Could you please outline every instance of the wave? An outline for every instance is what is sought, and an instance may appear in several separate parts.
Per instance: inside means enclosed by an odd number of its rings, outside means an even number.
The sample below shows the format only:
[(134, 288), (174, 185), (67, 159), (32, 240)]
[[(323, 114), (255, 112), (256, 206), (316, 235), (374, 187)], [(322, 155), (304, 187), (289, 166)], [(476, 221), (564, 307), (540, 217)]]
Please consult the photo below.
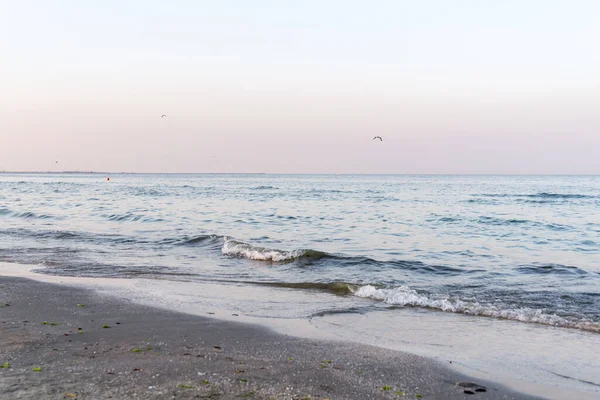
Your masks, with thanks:
[(504, 219), (492, 217), (484, 216), (480, 216), (478, 220), (478, 222), (485, 224), (492, 225), (502, 225), (523, 224), (534, 223), (533, 221), (517, 219)]
[[(340, 254), (333, 254), (312, 249), (302, 249), (284, 250), (255, 245), (214, 234), (205, 234), (194, 236), (173, 236), (161, 238), (156, 238), (104, 233), (96, 233), (83, 231), (37, 230), (18, 228), (12, 229), (0, 230), (0, 235), (5, 235), (22, 238), (47, 239), (62, 241), (72, 241), (82, 243), (90, 243), (96, 245), (147, 245), (167, 249), (172, 246), (197, 246), (209, 251), (220, 251), (222, 255), (233, 258), (280, 263), (290, 263), (295, 262), (299, 266), (305, 266), (317, 263), (322, 267), (340, 269), (358, 267), (375, 271), (379, 271), (387, 269), (399, 270), (423, 275), (446, 276), (456, 276), (481, 271), (477, 269), (468, 269), (409, 260), (379, 260), (362, 256), (351, 256)], [(114, 220), (119, 221), (127, 220), (124, 216), (114, 214)]]
[(57, 239), (74, 239), (79, 238), (82, 236), (81, 235), (74, 232), (66, 231), (55, 231), (53, 232), (44, 232), (38, 237), (51, 237)]
[(350, 193), (355, 193), (352, 191), (343, 190), (335, 189), (318, 189), (314, 188), (314, 189), (307, 190), (303, 190), (303, 192), (315, 194), (323, 193), (327, 193), (327, 194), (331, 193), (338, 194), (345, 193), (349, 194)]
[(100, 244), (140, 244), (186, 246), (200, 245), (207, 246), (221, 245), (223, 240), (223, 236), (213, 235), (202, 235), (191, 237), (186, 236), (182, 237), (173, 237), (155, 240), (155, 239), (136, 237), (114, 234), (84, 232), (52, 230), (44, 231), (33, 231), (25, 229), (11, 229), (0, 231), (0, 234), (6, 234), (14, 236), (38, 238), (66, 240), (75, 240), (89, 242), (94, 242)]
[(96, 245), (143, 244), (150, 244), (154, 246), (159, 245), (171, 244), (176, 241), (172, 239), (160, 240), (158, 241), (142, 237), (135, 237), (117, 234), (101, 233), (96, 233), (83, 231), (57, 230), (52, 229), (48, 230), (35, 230), (20, 228), (13, 228), (11, 229), (0, 230), (0, 236), (4, 235), (26, 239), (46, 239), (62, 241), (71, 241)]
[[(507, 219), (489, 216), (481, 215), (477, 219), (471, 220), (477, 223), (498, 226), (525, 225), (549, 229), (551, 230), (558, 231), (568, 230), (572, 228), (566, 225), (551, 223), (544, 223), (526, 219), (512, 218)], [(438, 219), (434, 217), (428, 221), (434, 221), (442, 223), (452, 224), (466, 221), (462, 218), (453, 216), (445, 216)]]
[(569, 266), (557, 264), (546, 264), (542, 265), (529, 265), (518, 267), (516, 270), (522, 273), (531, 274), (549, 274), (572, 275), (585, 275), (589, 273), (585, 270), (574, 266)]
[(150, 188), (137, 187), (135, 188), (130, 188), (128, 192), (134, 196), (149, 197), (155, 197), (174, 196), (175, 194), (164, 191), (154, 189)]
[(546, 193), (542, 192), (544, 193), (539, 193), (535, 195), (525, 196), (526, 197), (552, 198), (555, 199), (577, 199), (590, 198), (594, 198), (595, 196), (579, 194), (568, 194), (550, 193)]
[(313, 261), (332, 256), (327, 253), (308, 249), (300, 249), (288, 251), (267, 248), (254, 246), (246, 243), (225, 238), (222, 249), (222, 254), (228, 256), (248, 259), (253, 260), (279, 262), (283, 263), (295, 261), (300, 259)]
[(418, 292), (406, 286), (387, 289), (378, 288), (367, 284), (354, 292), (354, 296), (382, 301), (387, 304), (399, 306), (419, 307), (469, 315), (511, 320), (529, 323), (536, 323), (560, 327), (573, 328), (600, 333), (600, 324), (591, 321), (564, 317), (554, 314), (548, 314), (539, 309), (534, 309), (525, 307), (519, 308), (507, 306), (485, 305), (475, 301), (465, 301), (447, 298), (432, 298)]
[(479, 197), (504, 198), (516, 198), (539, 199), (554, 199), (558, 200), (563, 199), (589, 199), (599, 197), (597, 196), (581, 194), (559, 193), (542, 192), (534, 194), (511, 194), (507, 193), (497, 194), (475, 194), (472, 196)]
[(279, 189), (278, 187), (265, 185), (262, 185), (260, 186), (250, 188), (253, 190), (274, 190)]
[(65, 181), (53, 181), (49, 182), (45, 182), (39, 183), (30, 182), (33, 184), (40, 184), (46, 186), (72, 186), (77, 187), (88, 186), (88, 184), (84, 183), (80, 183)]
[(494, 217), (485, 216), (481, 216), (475, 221), (482, 224), (498, 226), (525, 225), (544, 228), (556, 231), (562, 231), (571, 229), (571, 227), (564, 225), (552, 223), (548, 223), (548, 224), (530, 220), (514, 218), (506, 219)]
[[(233, 257), (258, 261), (267, 261), (279, 263), (285, 263), (298, 262), (302, 265), (311, 264), (318, 261), (328, 267), (339, 268), (345, 268), (357, 266), (364, 268), (370, 267), (374, 270), (380, 270), (389, 268), (429, 275), (440, 275), (447, 276), (469, 274), (481, 270), (473, 269), (464, 269), (443, 265), (428, 264), (418, 261), (391, 260), (387, 261), (380, 261), (367, 257), (338, 255), (310, 249), (281, 250), (257, 246), (225, 237), (221, 251), (223, 255)], [(198, 241), (205, 241), (204, 237), (200, 237)]]
[(57, 219), (57, 217), (51, 215), (43, 214), (37, 214), (33, 212), (29, 211), (21, 212), (11, 210), (7, 208), (0, 208), (0, 215), (16, 218), (31, 219)]
[(444, 275), (446, 276), (466, 274), (478, 271), (474, 269), (465, 269), (457, 268), (445, 265), (427, 264), (423, 262), (417, 261), (395, 260), (381, 261), (366, 257), (354, 256), (355, 257), (339, 255), (327, 255), (333, 260), (344, 266), (352, 266), (359, 265), (365, 267), (373, 267), (373, 269), (385, 269), (389, 268), (394, 269), (413, 272), (421, 274)]
[(123, 222), (127, 221), (132, 222), (164, 222), (165, 220), (161, 218), (156, 218), (130, 213), (124, 214), (102, 214), (101, 217), (105, 218), (111, 221), (119, 222)]
[(194, 246), (198, 245), (215, 247), (213, 246), (220, 246), (224, 239), (224, 236), (214, 235), (200, 235), (194, 237), (175, 240), (170, 242), (177, 245), (190, 246)]
[(460, 218), (452, 217), (443, 217), (438, 220), (440, 222), (446, 222), (450, 223), (462, 221), (461, 220)]
[(491, 205), (495, 205), (499, 202), (498, 201), (497, 199), (489, 198), (474, 198), (476, 199), (471, 199), (460, 201), (468, 203), (472, 204), (480, 204)]

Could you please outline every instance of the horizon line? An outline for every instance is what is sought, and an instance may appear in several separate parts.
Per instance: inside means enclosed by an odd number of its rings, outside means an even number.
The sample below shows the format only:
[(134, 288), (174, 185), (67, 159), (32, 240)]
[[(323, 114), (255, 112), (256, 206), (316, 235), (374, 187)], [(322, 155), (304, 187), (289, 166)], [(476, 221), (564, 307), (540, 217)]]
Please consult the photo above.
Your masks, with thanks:
[(86, 174), (103, 175), (118, 174), (125, 175), (320, 175), (324, 176), (331, 175), (339, 175), (350, 176), (354, 175), (369, 176), (379, 176), (383, 175), (388, 176), (483, 176), (600, 176), (600, 172), (596, 173), (304, 173), (300, 172), (292, 173), (262, 172), (135, 172), (119, 171), (121, 172), (109, 171), (11, 171), (1, 170), (0, 174), (64, 174), (81, 175)]

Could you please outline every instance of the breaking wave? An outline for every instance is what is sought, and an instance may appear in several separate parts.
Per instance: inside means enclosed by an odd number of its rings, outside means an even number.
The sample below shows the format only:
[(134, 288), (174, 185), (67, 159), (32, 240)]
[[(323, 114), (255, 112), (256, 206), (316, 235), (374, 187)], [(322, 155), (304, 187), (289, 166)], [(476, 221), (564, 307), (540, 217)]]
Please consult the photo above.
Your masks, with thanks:
[(300, 249), (288, 251), (267, 248), (255, 246), (246, 243), (225, 238), (222, 250), (222, 254), (227, 256), (262, 261), (268, 261), (284, 263), (301, 259), (314, 260), (330, 257), (332, 256), (326, 253), (308, 249)]
[(382, 289), (366, 284), (353, 293), (358, 297), (375, 299), (391, 305), (427, 308), (448, 312), (510, 320), (562, 327), (573, 328), (600, 333), (600, 324), (587, 320), (568, 318), (546, 313), (539, 309), (525, 308), (513, 308), (494, 305), (484, 305), (474, 301), (463, 301), (458, 299), (440, 298), (429, 297), (406, 286)]

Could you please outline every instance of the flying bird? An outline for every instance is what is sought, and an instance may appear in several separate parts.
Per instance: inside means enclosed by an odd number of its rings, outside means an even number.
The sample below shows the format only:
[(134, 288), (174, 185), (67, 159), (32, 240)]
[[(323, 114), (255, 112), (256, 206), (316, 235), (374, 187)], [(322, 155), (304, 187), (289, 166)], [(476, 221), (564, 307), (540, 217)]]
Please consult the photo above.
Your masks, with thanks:
[(166, 117), (167, 117), (167, 115), (163, 115), (165, 114), (161, 115), (161, 118)]
[(55, 161), (55, 164), (58, 164), (59, 162), (60, 161)]
[(373, 138), (373, 140), (380, 139), (378, 140), (382, 141), (382, 137), (380, 136), (376, 136)]

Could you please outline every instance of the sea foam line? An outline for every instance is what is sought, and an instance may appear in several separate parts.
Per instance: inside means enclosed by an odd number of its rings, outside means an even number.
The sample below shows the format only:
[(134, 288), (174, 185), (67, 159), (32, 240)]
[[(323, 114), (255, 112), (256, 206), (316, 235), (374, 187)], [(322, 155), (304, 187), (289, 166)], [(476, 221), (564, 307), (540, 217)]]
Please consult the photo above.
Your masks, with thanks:
[(573, 328), (600, 333), (600, 324), (585, 320), (572, 320), (553, 314), (548, 314), (539, 309), (524, 308), (504, 308), (493, 305), (483, 305), (477, 302), (469, 302), (444, 298), (435, 299), (422, 294), (406, 286), (402, 286), (395, 288), (382, 289), (369, 285), (358, 288), (353, 294), (358, 297), (369, 298), (393, 305), (418, 307), (434, 309), (447, 312), (511, 320), (529, 323), (536, 323), (553, 326)]

